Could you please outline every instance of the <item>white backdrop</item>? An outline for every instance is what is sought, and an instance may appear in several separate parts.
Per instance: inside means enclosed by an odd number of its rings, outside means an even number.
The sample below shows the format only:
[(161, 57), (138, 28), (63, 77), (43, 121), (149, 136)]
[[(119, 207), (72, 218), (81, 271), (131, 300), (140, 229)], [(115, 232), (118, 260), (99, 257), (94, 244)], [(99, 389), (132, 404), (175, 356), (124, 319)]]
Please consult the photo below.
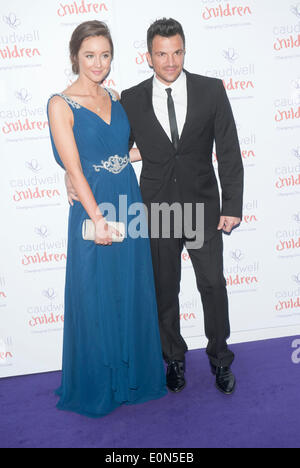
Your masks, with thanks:
[[(192, 72), (224, 79), (236, 118), (246, 173), (244, 220), (241, 228), (225, 239), (225, 268), (231, 307), (232, 343), (299, 334), (300, 317), (300, 141), (299, 137), (300, 117), (300, 0), (168, 0), (106, 0), (102, 2), (98, 0), (0, 0), (0, 174), (1, 225), (0, 236), (0, 377), (56, 370), (60, 369), (64, 304), (64, 281), (66, 260), (68, 207), (62, 171), (54, 161), (50, 145), (46, 111), (47, 98), (54, 92), (62, 92), (73, 79), (68, 56), (68, 44), (72, 32), (79, 23), (93, 19), (105, 20), (111, 28), (116, 48), (116, 57), (107, 85), (120, 91), (150, 77), (151, 73), (145, 60), (147, 28), (152, 21), (163, 16), (174, 17), (182, 22), (187, 36), (187, 69)], [(201, 302), (188, 254), (184, 251), (181, 302), (181, 317), (183, 333), (191, 349), (206, 347)], [(135, 170), (140, 174), (140, 164)]]

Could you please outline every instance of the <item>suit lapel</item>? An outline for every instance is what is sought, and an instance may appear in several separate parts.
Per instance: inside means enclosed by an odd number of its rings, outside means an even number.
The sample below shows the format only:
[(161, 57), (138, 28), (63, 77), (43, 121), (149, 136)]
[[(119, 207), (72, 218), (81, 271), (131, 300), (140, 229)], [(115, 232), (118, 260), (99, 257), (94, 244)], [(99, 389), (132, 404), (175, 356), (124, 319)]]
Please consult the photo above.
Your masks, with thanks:
[(184, 70), (186, 74), (187, 80), (187, 112), (185, 124), (183, 129), (182, 132), (179, 144), (179, 148), (183, 140), (187, 137), (190, 126), (194, 119), (194, 113), (196, 106), (196, 98), (192, 80), (191, 74)]

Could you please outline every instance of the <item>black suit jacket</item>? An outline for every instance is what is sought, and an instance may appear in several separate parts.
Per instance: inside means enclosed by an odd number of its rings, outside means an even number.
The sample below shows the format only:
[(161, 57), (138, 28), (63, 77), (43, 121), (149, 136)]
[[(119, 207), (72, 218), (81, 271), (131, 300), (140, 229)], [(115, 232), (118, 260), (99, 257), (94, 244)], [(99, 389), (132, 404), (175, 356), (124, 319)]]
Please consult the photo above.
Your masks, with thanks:
[[(222, 81), (217, 79), (197, 75), (186, 72), (187, 78), (188, 104), (186, 120), (177, 152), (155, 115), (152, 101), (153, 91), (153, 78), (146, 81), (122, 93), (121, 102), (128, 116), (132, 130), (131, 145), (135, 141), (141, 153), (143, 160), (143, 165), (141, 177), (141, 190), (144, 202), (150, 209), (151, 203), (205, 203), (205, 227), (206, 239), (215, 234), (221, 214), (229, 216), (242, 218), (244, 172), (237, 132), (232, 110)], [(212, 155), (215, 140), (219, 167), (219, 175), (222, 188), (222, 209), (220, 205), (220, 197), (217, 180), (214, 171)]]

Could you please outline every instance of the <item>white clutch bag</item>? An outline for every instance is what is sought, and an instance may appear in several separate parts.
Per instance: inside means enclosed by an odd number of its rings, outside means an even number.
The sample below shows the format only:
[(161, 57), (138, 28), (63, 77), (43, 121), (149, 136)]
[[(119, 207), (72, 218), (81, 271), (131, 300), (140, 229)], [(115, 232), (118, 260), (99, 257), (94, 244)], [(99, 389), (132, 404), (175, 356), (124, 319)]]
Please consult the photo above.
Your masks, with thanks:
[[(93, 241), (95, 241), (96, 235), (96, 231), (95, 226), (92, 220), (88, 219), (87, 219), (83, 222), (82, 231), (82, 236), (84, 240)], [(112, 236), (112, 241), (120, 243), (124, 241), (125, 237), (125, 225), (124, 223), (112, 222), (107, 222), (107, 224), (115, 229), (120, 233), (120, 237), (114, 234)]]

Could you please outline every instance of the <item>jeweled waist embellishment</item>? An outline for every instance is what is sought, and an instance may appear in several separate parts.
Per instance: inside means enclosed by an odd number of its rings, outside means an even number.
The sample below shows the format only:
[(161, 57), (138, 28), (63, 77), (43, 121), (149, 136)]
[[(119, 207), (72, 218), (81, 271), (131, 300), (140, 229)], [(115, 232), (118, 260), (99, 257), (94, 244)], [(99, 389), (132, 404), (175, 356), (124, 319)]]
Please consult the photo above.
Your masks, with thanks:
[(94, 168), (96, 172), (100, 172), (102, 168), (103, 169), (106, 170), (114, 174), (118, 174), (122, 172), (127, 166), (129, 164), (130, 160), (129, 156), (127, 154), (125, 157), (121, 157), (117, 155), (113, 156), (112, 156), (106, 161), (101, 161), (101, 165), (93, 165)]

